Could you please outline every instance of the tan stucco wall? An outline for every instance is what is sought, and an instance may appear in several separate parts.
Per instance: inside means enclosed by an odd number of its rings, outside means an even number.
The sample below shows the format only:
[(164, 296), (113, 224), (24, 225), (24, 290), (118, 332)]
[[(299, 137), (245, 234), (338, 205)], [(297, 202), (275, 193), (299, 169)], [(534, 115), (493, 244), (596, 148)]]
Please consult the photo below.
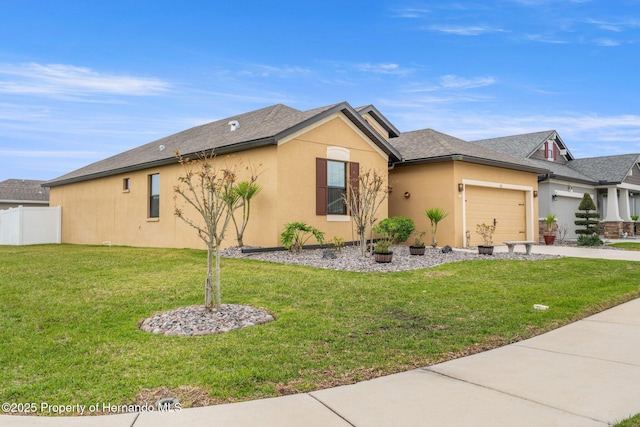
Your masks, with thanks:
[[(439, 246), (449, 245), (455, 247), (463, 247), (465, 243), (465, 234), (463, 214), (463, 195), (458, 190), (458, 183), (469, 182), (492, 185), (502, 184), (527, 187), (537, 191), (537, 174), (459, 161), (438, 162), (396, 168), (390, 171), (389, 179), (392, 190), (389, 199), (389, 216), (406, 216), (412, 218), (416, 224), (416, 229), (427, 231), (424, 242), (429, 244), (431, 240), (430, 225), (428, 218), (423, 214), (426, 209), (439, 207), (450, 214), (439, 224), (437, 238)], [(526, 221), (537, 221), (538, 213), (537, 203), (532, 204), (533, 216)], [(534, 240), (538, 240), (537, 227), (532, 230)], [(405, 198), (404, 192), (409, 192), (411, 197)], [(467, 224), (467, 230), (471, 225)]]
[[(387, 158), (369, 142), (363, 134), (340, 114), (323, 121), (279, 145), (239, 152), (231, 156), (221, 156), (215, 160), (220, 164), (226, 162), (258, 165), (261, 172), (258, 182), (264, 189), (252, 200), (250, 221), (244, 236), (245, 245), (266, 247), (279, 246), (279, 237), (286, 222), (303, 221), (325, 231), (328, 241), (337, 235), (351, 241), (351, 222), (331, 222), (324, 216), (315, 216), (315, 158), (327, 158), (327, 147), (338, 146), (349, 150), (350, 161), (360, 163), (361, 171), (371, 167), (387, 172)], [(181, 165), (175, 164), (50, 188), (50, 205), (63, 207), (62, 238), (63, 243), (100, 244), (107, 242), (116, 245), (205, 248), (195, 230), (174, 215), (175, 206), (173, 189), (178, 177), (184, 173)], [(148, 175), (160, 173), (160, 219), (148, 219)], [(223, 247), (235, 245), (235, 228), (230, 224)], [(184, 210), (189, 218), (198, 219), (200, 214), (188, 207)], [(123, 178), (130, 178), (130, 191), (123, 192)], [(381, 219), (387, 215), (386, 204), (380, 211)], [(242, 177), (243, 167), (237, 169)], [(178, 198), (180, 206), (185, 204)]]
[[(337, 235), (348, 241), (352, 240), (352, 222), (330, 221), (328, 216), (316, 216), (315, 195), (315, 158), (327, 158), (327, 148), (332, 147), (341, 147), (349, 150), (349, 161), (359, 163), (361, 173), (369, 168), (376, 169), (386, 175), (388, 158), (373, 147), (363, 134), (341, 115), (336, 115), (319, 126), (280, 145), (278, 151), (279, 212), (278, 221), (280, 225), (278, 237), (286, 222), (303, 221), (325, 232), (325, 239), (329, 241)], [(383, 219), (388, 213), (386, 203), (378, 212)]]

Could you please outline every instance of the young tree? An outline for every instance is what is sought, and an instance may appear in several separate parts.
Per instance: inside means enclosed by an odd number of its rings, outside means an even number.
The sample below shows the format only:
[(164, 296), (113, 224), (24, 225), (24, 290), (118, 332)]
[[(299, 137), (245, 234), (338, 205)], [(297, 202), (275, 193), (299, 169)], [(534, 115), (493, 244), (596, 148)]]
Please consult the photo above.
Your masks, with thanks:
[[(263, 188), (256, 182), (258, 178), (259, 174), (256, 168), (250, 166), (247, 168), (250, 172), (250, 179), (241, 181), (234, 185), (231, 197), (234, 199), (232, 203), (234, 207), (232, 218), (236, 232), (238, 247), (244, 247), (243, 237), (250, 215), (250, 205), (251, 199), (259, 193)], [(239, 223), (235, 213), (240, 208), (242, 208), (241, 222)]]
[(595, 212), (596, 206), (588, 192), (584, 194), (578, 209), (585, 212), (576, 212), (575, 215), (579, 220), (574, 221), (574, 224), (578, 226), (584, 226), (584, 228), (575, 230), (576, 234), (583, 235), (591, 235), (597, 233), (597, 227), (599, 214)]
[[(235, 208), (232, 193), (237, 178), (235, 166), (218, 166), (214, 163), (215, 155), (212, 151), (210, 154), (202, 153), (198, 155), (196, 159), (186, 158), (177, 153), (178, 160), (184, 170), (184, 174), (178, 178), (178, 183), (174, 188), (175, 215), (197, 230), (199, 237), (207, 244), (208, 258), (207, 276), (205, 284), (205, 307), (209, 310), (219, 310), (221, 306), (220, 283), (220, 246), (225, 236), (226, 230)], [(198, 212), (202, 218), (203, 222), (192, 219), (187, 216), (182, 208), (178, 207), (178, 195)], [(215, 256), (215, 285), (213, 279), (213, 262)]]
[(375, 170), (369, 169), (360, 174), (356, 179), (351, 180), (348, 184), (348, 190), (343, 197), (345, 202), (349, 208), (357, 233), (361, 250), (361, 256), (365, 257), (367, 246), (366, 232), (368, 227), (372, 235), (373, 225), (377, 219), (376, 214), (378, 209), (386, 199), (388, 191), (386, 182), (382, 175)]

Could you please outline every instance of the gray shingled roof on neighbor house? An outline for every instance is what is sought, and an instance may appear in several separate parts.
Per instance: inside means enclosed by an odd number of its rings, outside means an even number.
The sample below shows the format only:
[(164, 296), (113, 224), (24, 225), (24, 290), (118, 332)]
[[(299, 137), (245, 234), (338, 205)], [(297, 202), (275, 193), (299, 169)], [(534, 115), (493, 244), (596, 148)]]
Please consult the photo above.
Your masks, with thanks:
[(559, 163), (545, 160), (529, 159), (530, 162), (537, 164), (550, 170), (553, 177), (563, 179), (568, 179), (572, 181), (580, 182), (588, 184), (597, 184), (597, 180), (595, 180), (591, 177), (571, 168), (569, 165), (573, 160), (568, 164), (563, 165)]
[(402, 133), (399, 137), (392, 140), (392, 144), (399, 150), (404, 160), (395, 165), (400, 166), (404, 164), (422, 163), (453, 160), (465, 161), (539, 173), (545, 173), (549, 170), (531, 162), (508, 155), (431, 129), (426, 129)]
[(640, 153), (588, 158), (572, 160), (568, 165), (571, 169), (589, 176), (598, 183), (619, 183), (623, 181), (632, 168), (640, 159)]
[(26, 203), (33, 202), (49, 202), (49, 189), (41, 187), (44, 181), (35, 180), (7, 179), (7, 180), (0, 182), (0, 202), (12, 202), (17, 203), (22, 202)]
[[(545, 131), (496, 138), (494, 138), (472, 141), (471, 142), (479, 145), (524, 159), (528, 158), (545, 142), (549, 139), (557, 135), (556, 130), (547, 130)], [(562, 148), (566, 148), (560, 139)]]
[[(96, 178), (134, 170), (175, 163), (175, 154), (177, 150), (184, 157), (212, 149), (219, 154), (224, 154), (262, 146), (277, 144), (279, 140), (335, 113), (342, 112), (381, 149), (393, 159), (399, 158), (399, 153), (365, 122), (358, 112), (346, 102), (344, 102), (306, 111), (302, 111), (280, 104), (227, 118), (192, 128), (157, 140), (84, 167), (45, 183), (48, 187)], [(231, 121), (237, 121), (239, 125), (236, 130), (231, 131)]]

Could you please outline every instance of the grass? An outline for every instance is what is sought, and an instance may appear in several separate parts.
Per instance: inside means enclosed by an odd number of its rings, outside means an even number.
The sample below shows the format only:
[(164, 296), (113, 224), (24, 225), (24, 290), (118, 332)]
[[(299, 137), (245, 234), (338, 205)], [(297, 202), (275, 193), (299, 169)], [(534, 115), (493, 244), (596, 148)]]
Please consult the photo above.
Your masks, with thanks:
[(610, 246), (626, 250), (635, 251), (640, 251), (640, 242), (620, 242), (611, 244), (607, 245)]
[(624, 420), (619, 423), (615, 424), (615, 427), (640, 427), (640, 414), (631, 417)]
[[(61, 245), (0, 248), (0, 402), (53, 402), (57, 404), (130, 404), (158, 389), (175, 393), (200, 392), (200, 404), (244, 400), (311, 390), (348, 383), (426, 365), (520, 340), (571, 322), (640, 295), (640, 263), (571, 258), (530, 261), (481, 260), (447, 264), (432, 269), (398, 273), (365, 273), (343, 272), (247, 260), (223, 259), (223, 302), (264, 307), (277, 318), (275, 322), (218, 335), (198, 337), (167, 337), (145, 333), (136, 328), (139, 322), (153, 313), (203, 302), (206, 252), (193, 250)], [(546, 312), (532, 309), (535, 303), (551, 306)]]

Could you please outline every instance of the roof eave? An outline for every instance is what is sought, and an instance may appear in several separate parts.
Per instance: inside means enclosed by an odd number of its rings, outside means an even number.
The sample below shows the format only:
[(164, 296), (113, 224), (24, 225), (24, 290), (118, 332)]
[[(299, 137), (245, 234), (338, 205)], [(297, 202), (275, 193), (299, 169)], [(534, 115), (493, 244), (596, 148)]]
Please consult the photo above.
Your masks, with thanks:
[(418, 159), (404, 160), (393, 165), (398, 167), (422, 164), (434, 163), (450, 161), (459, 161), (498, 167), (529, 172), (538, 174), (549, 173), (549, 170), (533, 166), (524, 165), (483, 158), (458, 154), (439, 156)]
[[(163, 159), (138, 164), (80, 176), (66, 179), (49, 181), (42, 184), (43, 187), (53, 187), (101, 178), (131, 172), (179, 163), (177, 157), (171, 157)], [(275, 145), (275, 139), (272, 137), (249, 141), (211, 149), (203, 151), (209, 155), (212, 151), (218, 155), (223, 155), (266, 146), (271, 145)], [(190, 152), (188, 153), (179, 153), (186, 158), (195, 158), (200, 152)]]

